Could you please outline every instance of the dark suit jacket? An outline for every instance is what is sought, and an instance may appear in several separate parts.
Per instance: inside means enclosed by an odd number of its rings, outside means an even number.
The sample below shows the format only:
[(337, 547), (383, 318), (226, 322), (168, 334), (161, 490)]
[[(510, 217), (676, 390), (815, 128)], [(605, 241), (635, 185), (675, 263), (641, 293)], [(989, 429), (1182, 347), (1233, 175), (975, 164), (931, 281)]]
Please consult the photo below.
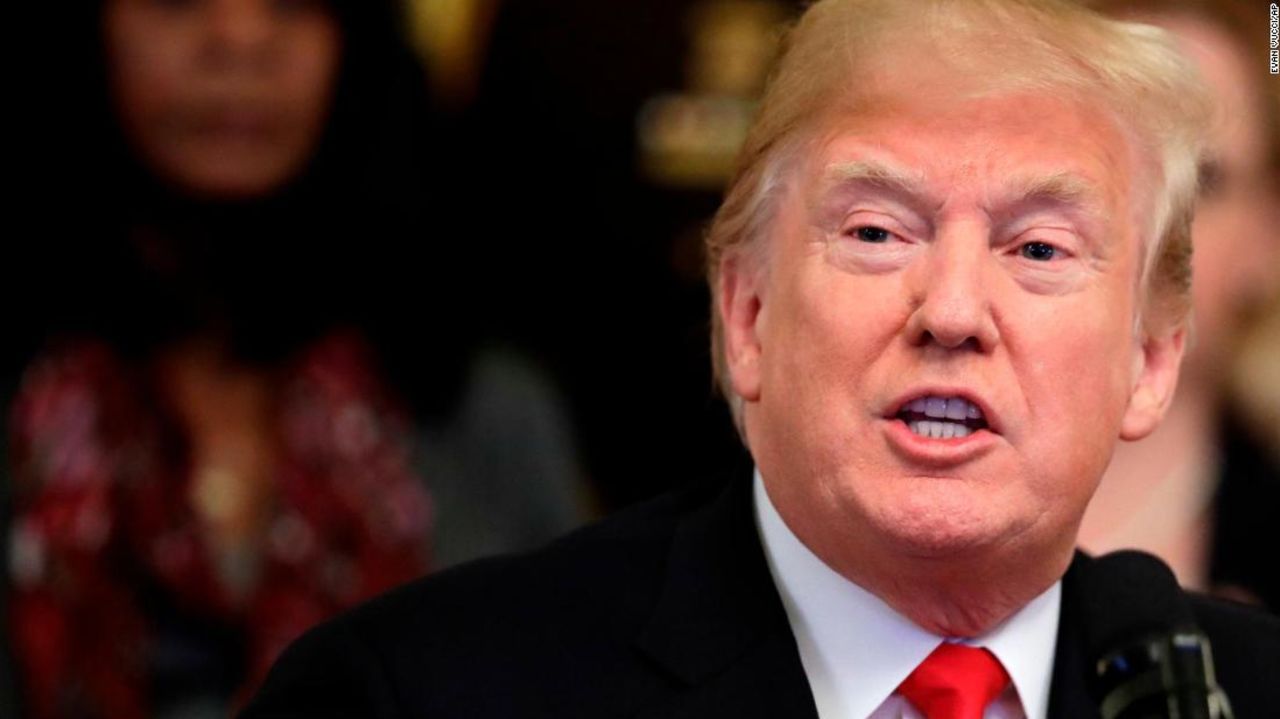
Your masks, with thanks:
[[(630, 510), (530, 555), (481, 561), (413, 583), (308, 633), (285, 653), (243, 718), (323, 717), (430, 718), (480, 717), (599, 718), (815, 717), (816, 711), (788, 622), (769, 573), (752, 516), (750, 485), (744, 480), (726, 488), (702, 487)], [(1237, 718), (1276, 716), (1280, 693), (1280, 620), (1251, 610), (1193, 598), (1196, 615), (1213, 642), (1220, 679), (1235, 706)], [(1086, 688), (1090, 660), (1081, 644), (1081, 621), (1071, 579), (1086, 558), (1080, 556), (1064, 579), (1064, 597), (1050, 706), (1050, 716), (1077, 719), (1099, 716)]]

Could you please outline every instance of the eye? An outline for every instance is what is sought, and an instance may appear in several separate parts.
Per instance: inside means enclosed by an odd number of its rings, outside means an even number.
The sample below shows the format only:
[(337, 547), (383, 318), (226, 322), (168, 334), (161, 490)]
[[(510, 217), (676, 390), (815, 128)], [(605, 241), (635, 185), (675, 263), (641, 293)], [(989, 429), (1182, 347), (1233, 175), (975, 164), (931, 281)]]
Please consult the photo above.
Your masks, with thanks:
[(872, 243), (884, 243), (889, 239), (892, 233), (882, 227), (872, 226), (857, 227), (854, 233), (857, 238), (862, 241)]
[(1041, 242), (1029, 242), (1020, 246), (1018, 251), (1022, 257), (1039, 262), (1047, 262), (1055, 258), (1058, 254), (1057, 248), (1047, 243)]

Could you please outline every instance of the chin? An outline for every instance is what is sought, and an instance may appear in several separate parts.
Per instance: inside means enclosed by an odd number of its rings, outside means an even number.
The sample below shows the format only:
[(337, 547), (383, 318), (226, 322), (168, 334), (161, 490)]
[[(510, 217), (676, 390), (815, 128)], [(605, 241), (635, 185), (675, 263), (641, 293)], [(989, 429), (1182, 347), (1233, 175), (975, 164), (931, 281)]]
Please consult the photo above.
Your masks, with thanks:
[(307, 157), (283, 148), (255, 145), (231, 146), (215, 143), (206, 143), (201, 145), (183, 147), (159, 158), (155, 164), (160, 174), (195, 197), (216, 200), (248, 200), (269, 196), (288, 184), (304, 169)]
[(264, 171), (258, 171), (252, 170), (206, 171), (189, 173), (180, 179), (180, 183), (194, 196), (216, 200), (247, 200), (268, 196), (286, 184), (291, 176), (287, 173), (271, 168)]
[[(883, 498), (869, 515), (879, 535), (884, 537), (906, 555), (925, 558), (963, 555), (1001, 546), (1030, 528), (1034, 521), (1001, 510), (1005, 504), (981, 491), (976, 492), (968, 488), (944, 486), (909, 489), (898, 496)], [(939, 480), (951, 484), (957, 480)]]

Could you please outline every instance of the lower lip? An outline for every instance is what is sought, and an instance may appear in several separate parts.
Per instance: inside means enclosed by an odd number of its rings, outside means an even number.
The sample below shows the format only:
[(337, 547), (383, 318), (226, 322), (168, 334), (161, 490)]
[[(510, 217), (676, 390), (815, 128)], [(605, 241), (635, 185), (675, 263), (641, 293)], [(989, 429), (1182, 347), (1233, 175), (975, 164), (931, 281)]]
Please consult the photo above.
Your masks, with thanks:
[(999, 441), (999, 435), (985, 429), (977, 430), (965, 437), (940, 439), (921, 436), (911, 431), (905, 422), (897, 418), (882, 420), (885, 424), (885, 434), (891, 448), (901, 457), (911, 463), (932, 466), (952, 466), (975, 460), (991, 451)]
[(266, 115), (228, 113), (203, 116), (195, 119), (191, 124), (191, 129), (198, 134), (216, 137), (247, 138), (256, 139), (265, 137), (269, 138), (274, 129), (274, 125)]

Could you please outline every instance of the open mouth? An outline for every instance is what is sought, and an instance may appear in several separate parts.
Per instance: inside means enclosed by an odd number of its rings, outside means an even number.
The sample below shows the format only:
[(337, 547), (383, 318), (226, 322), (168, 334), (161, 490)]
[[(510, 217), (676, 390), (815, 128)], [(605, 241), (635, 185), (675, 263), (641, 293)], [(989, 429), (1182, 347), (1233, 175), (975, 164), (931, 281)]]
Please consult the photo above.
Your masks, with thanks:
[(947, 397), (930, 395), (918, 398), (904, 404), (895, 416), (906, 424), (913, 433), (924, 438), (937, 439), (963, 438), (981, 430), (990, 429), (981, 409), (974, 403), (960, 397)]

